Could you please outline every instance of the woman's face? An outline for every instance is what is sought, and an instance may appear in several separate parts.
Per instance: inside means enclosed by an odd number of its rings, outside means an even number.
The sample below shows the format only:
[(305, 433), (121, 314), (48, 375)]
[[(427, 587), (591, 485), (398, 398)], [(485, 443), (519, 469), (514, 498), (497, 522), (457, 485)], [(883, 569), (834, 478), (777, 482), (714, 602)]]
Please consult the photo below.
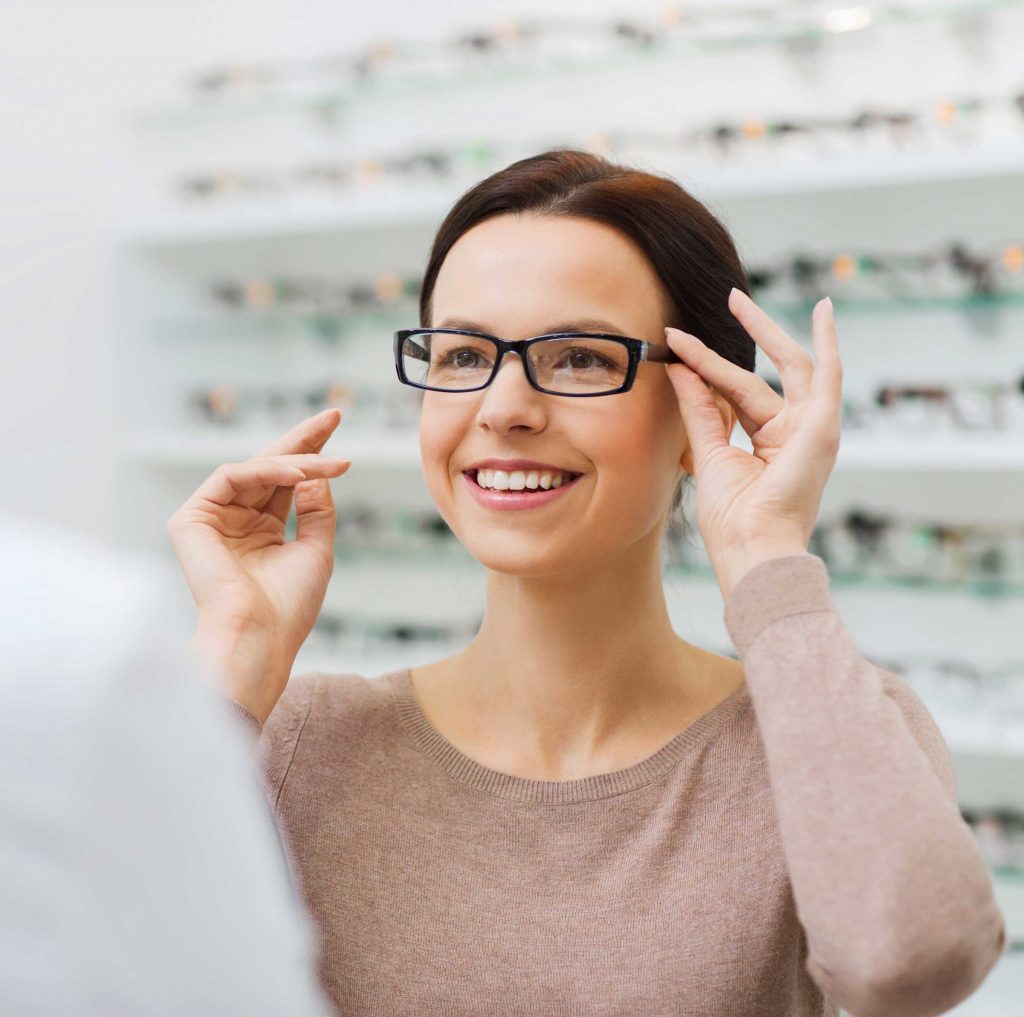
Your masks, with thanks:
[[(514, 575), (537, 576), (562, 571), (625, 550), (662, 524), (675, 484), (684, 472), (679, 460), (688, 444), (675, 393), (662, 364), (641, 362), (631, 391), (594, 398), (571, 398), (541, 393), (529, 386), (519, 357), (507, 354), (494, 381), (485, 390), (461, 393), (424, 391), (420, 423), (420, 444), (426, 484), (442, 517), (464, 546), (486, 567)], [(460, 236), (442, 264), (433, 291), (431, 326), (473, 328), (507, 339), (524, 339), (554, 331), (604, 331), (642, 339), (666, 350), (664, 290), (642, 253), (618, 230), (583, 218), (506, 213), (479, 224)], [(520, 510), (499, 510), (479, 504), (463, 472), (491, 457), (531, 459), (583, 475), (570, 488), (544, 505)]]

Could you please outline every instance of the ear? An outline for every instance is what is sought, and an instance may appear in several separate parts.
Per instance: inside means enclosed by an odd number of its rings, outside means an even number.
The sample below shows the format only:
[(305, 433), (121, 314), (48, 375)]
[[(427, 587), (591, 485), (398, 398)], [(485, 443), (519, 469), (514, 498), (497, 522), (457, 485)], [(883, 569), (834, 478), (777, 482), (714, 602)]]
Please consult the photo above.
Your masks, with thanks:
[[(737, 415), (728, 400), (718, 394), (714, 396), (730, 439), (737, 421)], [(687, 441), (687, 445), (681, 456), (679, 462), (687, 474), (693, 475), (694, 471), (692, 459), (692, 447)]]

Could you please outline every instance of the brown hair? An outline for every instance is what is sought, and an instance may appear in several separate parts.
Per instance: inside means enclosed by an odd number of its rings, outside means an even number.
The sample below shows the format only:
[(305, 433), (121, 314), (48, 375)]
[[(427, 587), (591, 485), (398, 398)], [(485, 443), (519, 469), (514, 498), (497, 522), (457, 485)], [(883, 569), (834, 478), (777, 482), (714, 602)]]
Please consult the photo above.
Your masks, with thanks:
[[(727, 307), (728, 294), (733, 286), (749, 294), (750, 284), (731, 237), (721, 222), (704, 205), (672, 179), (618, 164), (590, 152), (567, 149), (544, 152), (515, 162), (478, 182), (460, 197), (440, 225), (432, 245), (420, 292), (420, 327), (430, 327), (434, 284), (442, 263), (455, 242), (473, 226), (500, 214), (530, 212), (541, 215), (582, 217), (612, 226), (639, 245), (665, 288), (669, 325), (696, 335), (721, 356), (752, 372), (755, 367), (756, 344)], [(670, 515), (680, 506), (687, 477), (682, 477), (672, 496)]]

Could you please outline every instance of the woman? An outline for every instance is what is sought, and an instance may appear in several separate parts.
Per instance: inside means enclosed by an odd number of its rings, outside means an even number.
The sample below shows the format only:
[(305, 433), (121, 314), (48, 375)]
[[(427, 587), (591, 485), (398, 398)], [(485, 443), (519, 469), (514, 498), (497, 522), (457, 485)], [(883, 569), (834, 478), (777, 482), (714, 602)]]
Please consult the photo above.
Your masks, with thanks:
[[(731, 237), (709, 211), (674, 182), (575, 151), (553, 151), (515, 163), (468, 190), (439, 227), (420, 296), (421, 328), (458, 330), (433, 336), (442, 359), (420, 333), (395, 337), (404, 381), (426, 383), (419, 427), (423, 468), (432, 497), (449, 527), (487, 570), (487, 610), (478, 634), (460, 654), (372, 679), (355, 674), (288, 676), (332, 574), (335, 513), (328, 482), (350, 464), (319, 453), (340, 419), (332, 410), (304, 422), (250, 461), (220, 466), (167, 525), (199, 608), (196, 644), (218, 667), (224, 691), (261, 736), (269, 793), (322, 939), (321, 980), (342, 1014), (776, 1014), (939, 1014), (970, 994), (998, 959), (1005, 938), (988, 871), (959, 812), (949, 753), (927, 709), (900, 679), (863, 659), (832, 604), (824, 561), (806, 551), (840, 438), (841, 367), (829, 302), (813, 309), (813, 359), (754, 303)], [(671, 627), (662, 589), (661, 537), (688, 475), (696, 479), (696, 518), (724, 600), (724, 615), (739, 661), (682, 641)], [(631, 387), (581, 339), (568, 357), (487, 359), (486, 335), (511, 342), (564, 331), (627, 337), (647, 358), (634, 364)], [(756, 342), (780, 369), (784, 397), (753, 373)], [(736, 419), (751, 437), (753, 455), (728, 443)], [(479, 486), (536, 486), (549, 494), (487, 493)], [(293, 493), (298, 521), (296, 541), (283, 541)]]

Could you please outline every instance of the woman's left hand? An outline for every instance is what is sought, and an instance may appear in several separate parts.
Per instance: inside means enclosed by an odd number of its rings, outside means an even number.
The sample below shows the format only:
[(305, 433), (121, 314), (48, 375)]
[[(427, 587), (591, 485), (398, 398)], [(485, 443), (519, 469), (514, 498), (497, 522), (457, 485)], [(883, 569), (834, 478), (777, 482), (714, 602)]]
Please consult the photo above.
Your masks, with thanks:
[[(696, 488), (696, 516), (708, 556), (725, 597), (747, 570), (767, 558), (807, 553), (825, 485), (836, 460), (840, 441), (842, 373), (831, 301), (822, 299), (812, 311), (813, 358), (746, 294), (734, 288), (729, 295), (729, 309), (778, 369), (785, 395), (780, 397), (762, 377), (721, 357), (695, 337), (672, 327), (665, 330), (669, 347), (685, 362), (665, 367), (676, 393), (691, 446)], [(708, 384), (729, 403), (752, 443), (753, 453), (731, 445), (724, 418)]]

